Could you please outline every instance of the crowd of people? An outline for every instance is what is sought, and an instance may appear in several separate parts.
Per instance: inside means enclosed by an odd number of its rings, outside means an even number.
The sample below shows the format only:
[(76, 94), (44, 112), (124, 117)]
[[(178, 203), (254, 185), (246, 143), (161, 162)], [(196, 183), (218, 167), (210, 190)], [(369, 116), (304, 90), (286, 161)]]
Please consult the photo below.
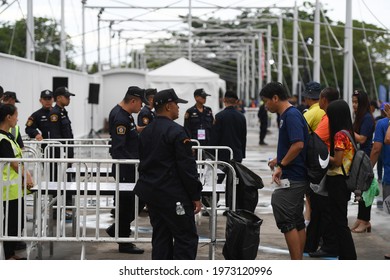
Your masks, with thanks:
[[(314, 81), (307, 84), (303, 96), (306, 109), (292, 103), (283, 84), (274, 82), (268, 83), (260, 92), (261, 104), (251, 103), (251, 108), (259, 107), (260, 131), (259, 145), (267, 145), (264, 141), (268, 124), (268, 112), (278, 113), (279, 133), (277, 148), (277, 156), (269, 161), (269, 166), (273, 171), (272, 179), (278, 186), (272, 195), (271, 203), (277, 226), (284, 235), (291, 259), (302, 259), (304, 251), (312, 257), (338, 257), (342, 259), (357, 259), (352, 233), (371, 232), (370, 216), (371, 206), (359, 200), (359, 213), (352, 228), (348, 228), (347, 205), (352, 193), (347, 189), (345, 180), (350, 168), (355, 151), (351, 141), (343, 131), (348, 131), (359, 146), (370, 157), (372, 165), (380, 162), (384, 168), (384, 172), (378, 170), (378, 177), (383, 187), (383, 200), (390, 195), (390, 134), (389, 130), (390, 104), (381, 104), (382, 118), (375, 119), (371, 111), (374, 104), (363, 90), (355, 90), (352, 97), (353, 119), (348, 103), (341, 99), (338, 91), (332, 87), (322, 88), (320, 84)], [(116, 173), (117, 164), (112, 166), (112, 176), (119, 174), (118, 182), (136, 182), (134, 192), (120, 192), (118, 201), (119, 213), (118, 225), (112, 224), (106, 231), (109, 236), (129, 237), (132, 233), (130, 226), (136, 215), (134, 211), (135, 195), (140, 199), (140, 210), (146, 206), (153, 229), (152, 242), (152, 259), (195, 259), (197, 254), (198, 238), (194, 215), (201, 211), (201, 205), (210, 206), (210, 193), (202, 193), (202, 186), (197, 172), (196, 161), (192, 147), (194, 138), (201, 146), (229, 146), (233, 152), (232, 158), (239, 163), (245, 158), (247, 137), (246, 118), (242, 112), (237, 93), (227, 90), (223, 100), (225, 108), (214, 116), (211, 108), (205, 105), (208, 95), (202, 87), (194, 91), (195, 104), (186, 111), (183, 126), (175, 122), (179, 115), (179, 104), (189, 102), (178, 97), (174, 89), (144, 89), (131, 85), (127, 90), (124, 97), (109, 113), (110, 153), (113, 159), (139, 159), (139, 177), (137, 181), (135, 165), (122, 163)], [(44, 89), (40, 95), (41, 108), (28, 117), (25, 131), (30, 138), (40, 141), (44, 139), (73, 139), (71, 123), (65, 108), (70, 104), (70, 96), (76, 96), (65, 87), (59, 87), (53, 92)], [(16, 93), (1, 89), (0, 123), (0, 158), (21, 158), (23, 143), (17, 122)], [(307, 178), (306, 153), (306, 144), (310, 130), (314, 131), (327, 144), (330, 155), (330, 165), (321, 191), (312, 187)], [(3, 198), (3, 206), (9, 213), (8, 236), (16, 235), (17, 225), (12, 217), (17, 217), (19, 204), (24, 194), (17, 191), (18, 185), (8, 185), (8, 196)], [(119, 253), (142, 254), (145, 250), (132, 243), (119, 243)], [(4, 242), (6, 259), (20, 259), (15, 253), (16, 242)], [(218, 154), (218, 160), (229, 162), (231, 155), (222, 149)], [(21, 170), (27, 175), (25, 179), (27, 190), (35, 184), (28, 171)], [(18, 167), (11, 164), (11, 176), (18, 177)], [(73, 149), (68, 149), (67, 158), (73, 158)], [(132, 114), (138, 114), (137, 123)], [(59, 157), (58, 150), (52, 157)]]

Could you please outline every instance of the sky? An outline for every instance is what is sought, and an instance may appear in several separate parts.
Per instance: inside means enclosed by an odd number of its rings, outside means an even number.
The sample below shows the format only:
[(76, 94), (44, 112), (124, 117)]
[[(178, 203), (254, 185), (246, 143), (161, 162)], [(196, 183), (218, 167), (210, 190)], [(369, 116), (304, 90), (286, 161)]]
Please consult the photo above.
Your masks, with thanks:
[[(155, 11), (135, 9), (106, 9), (101, 16), (102, 20), (119, 19), (131, 19), (168, 20), (164, 22), (139, 22), (135, 21), (118, 26), (113, 26), (114, 30), (124, 29), (121, 33), (122, 40), (118, 41), (118, 32), (111, 40), (112, 47), (111, 52), (113, 61), (131, 49), (142, 49), (144, 43), (149, 41), (145, 38), (152, 38), (167, 37), (164, 28), (180, 30), (185, 30), (187, 26), (177, 21), (179, 15), (186, 15), (189, 10), (169, 9)], [(242, 12), (236, 10), (228, 9), (215, 10), (216, 5), (226, 7), (231, 6), (254, 7), (294, 7), (295, 0), (264, 0), (260, 1), (248, 0), (191, 0), (192, 7), (215, 7), (211, 9), (192, 9), (193, 16), (198, 16), (202, 18), (213, 17), (220, 18), (224, 20), (233, 19)], [(365, 21), (386, 29), (390, 29), (390, 0), (352, 0), (352, 15), (354, 19)], [(79, 65), (81, 62), (82, 16), (81, 0), (65, 0), (65, 19), (66, 31), (71, 37), (71, 42), (75, 47), (76, 53), (73, 58)], [(189, 0), (147, 0), (143, 1), (135, 0), (87, 0), (87, 6), (141, 6), (147, 6), (158, 7), (171, 5), (185, 7), (189, 7)], [(87, 64), (97, 61), (97, 19), (98, 9), (88, 8), (85, 11), (86, 50)], [(5, 5), (0, 6), (0, 22), (9, 21), (26, 17), (27, 11), (27, 0), (8, 0), (9, 8)], [(52, 18), (60, 20), (60, 14), (61, 0), (33, 0), (33, 15)], [(332, 20), (345, 21), (346, 0), (321, 0), (323, 7), (328, 10), (328, 14)], [(101, 21), (101, 58), (103, 62), (108, 62), (109, 38), (109, 21)], [(304, 0), (297, 0), (297, 5), (301, 6)], [(127, 43), (127, 48), (124, 38), (131, 38)], [(134, 31), (125, 31), (129, 27)], [(315, 0), (308, 1), (314, 4)]]

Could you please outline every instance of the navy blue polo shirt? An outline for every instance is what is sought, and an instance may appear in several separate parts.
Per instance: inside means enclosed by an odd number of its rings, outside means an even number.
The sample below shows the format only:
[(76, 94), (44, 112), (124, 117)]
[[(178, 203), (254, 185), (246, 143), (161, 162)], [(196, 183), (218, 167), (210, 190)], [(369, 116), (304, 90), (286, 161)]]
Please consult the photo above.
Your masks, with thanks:
[(280, 118), (280, 122), (279, 137), (277, 149), (277, 157), (278, 163), (284, 158), (291, 146), (293, 144), (301, 141), (305, 143), (304, 147), (295, 159), (282, 169), (282, 179), (286, 178), (293, 181), (303, 181), (307, 180), (307, 170), (305, 165), (306, 155), (306, 143), (308, 136), (308, 131), (307, 126), (302, 114), (293, 106), (291, 106), (283, 112)]

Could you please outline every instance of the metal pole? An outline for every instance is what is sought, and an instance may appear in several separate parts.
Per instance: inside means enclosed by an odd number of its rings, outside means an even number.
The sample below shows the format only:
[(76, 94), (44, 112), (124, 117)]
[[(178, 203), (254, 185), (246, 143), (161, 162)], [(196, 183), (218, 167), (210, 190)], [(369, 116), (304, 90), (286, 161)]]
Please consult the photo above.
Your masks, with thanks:
[(283, 20), (282, 16), (279, 16), (278, 21), (278, 66), (277, 64), (278, 72), (278, 82), (282, 83), (283, 81), (283, 46), (282, 48), (283, 42)]
[(191, 0), (189, 0), (189, 7), (188, 24), (188, 30), (189, 34), (188, 35), (189, 39), (188, 42), (188, 58), (191, 62), (192, 60), (192, 26), (192, 7)]
[(34, 39), (35, 35), (34, 31), (34, 27), (33, 6), (33, 2), (32, 0), (28, 0), (27, 3), (27, 19), (26, 40), (26, 58), (31, 60), (35, 60), (35, 52)]
[(271, 82), (272, 79), (271, 74), (271, 66), (270, 62), (272, 58), (272, 37), (271, 39), (272, 32), (271, 27), (269, 24), (267, 27), (267, 64), (266, 62), (267, 68), (267, 83)]
[(101, 8), (99, 12), (97, 18), (98, 16), (98, 31), (97, 29), (98, 35), (98, 50), (97, 48), (98, 60), (97, 67), (98, 72), (102, 71), (101, 70), (101, 52), (100, 54), (101, 49), (100, 26), (100, 22), (101, 16), (104, 10), (104, 8)]
[(86, 65), (85, 48), (85, 7), (87, 0), (83, 0), (81, 1), (82, 3), (82, 72), (87, 72)]
[(255, 93), (255, 75), (256, 69), (255, 60), (256, 56), (255, 48), (256, 50), (255, 38), (252, 39), (251, 50), (251, 58), (252, 62), (251, 77), (251, 97), (253, 97), (256, 99), (257, 99)]
[(292, 87), (292, 94), (295, 95), (297, 94), (298, 76), (298, 10), (296, 2), (295, 1), (294, 12), (293, 33), (293, 58)]
[(313, 81), (320, 83), (320, 1), (316, 0), (316, 4), (314, 22), (314, 44), (313, 63)]
[(109, 29), (109, 64), (111, 70), (112, 64), (112, 26), (113, 22), (114, 21), (110, 22)]
[(66, 44), (65, 25), (65, 15), (64, 11), (65, 9), (64, 0), (61, 0), (61, 34), (60, 53), (60, 67), (62, 68), (66, 68), (66, 55), (65, 57), (66, 49)]
[(249, 48), (249, 44), (246, 44), (246, 52), (245, 70), (246, 68), (245, 75), (246, 79), (245, 96), (245, 104), (249, 104), (249, 95), (250, 77), (249, 59), (250, 50)]
[(353, 46), (352, 17), (352, 0), (346, 0), (346, 20), (344, 34), (345, 39), (344, 40), (344, 77), (343, 96), (344, 100), (348, 103), (352, 110), (352, 101), (351, 99), (353, 83), (352, 79), (353, 71)]
[(240, 98), (243, 99), (245, 95), (245, 82), (246, 84), (245, 75), (245, 50), (242, 50), (241, 59), (241, 94)]
[(259, 73), (258, 81), (258, 90), (259, 92), (262, 88), (263, 80), (263, 67), (264, 63), (263, 52), (263, 33), (259, 33), (258, 44), (258, 75)]
[(236, 58), (237, 68), (237, 86), (236, 88), (237, 94), (240, 98), (241, 94), (241, 87), (240, 89), (241, 85), (241, 55), (242, 54), (238, 53)]
[(128, 52), (128, 43), (129, 39), (126, 39), (125, 42), (125, 68), (128, 68), (128, 55), (129, 57)]
[(121, 34), (121, 30), (119, 30), (118, 33), (118, 67), (121, 68), (121, 59), (120, 44)]

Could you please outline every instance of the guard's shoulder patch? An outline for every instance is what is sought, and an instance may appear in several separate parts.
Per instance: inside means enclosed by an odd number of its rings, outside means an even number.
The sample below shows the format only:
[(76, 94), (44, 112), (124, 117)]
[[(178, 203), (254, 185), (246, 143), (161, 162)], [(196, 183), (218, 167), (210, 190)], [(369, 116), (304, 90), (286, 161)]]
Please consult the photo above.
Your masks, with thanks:
[(33, 119), (31, 118), (29, 118), (26, 124), (26, 126), (30, 127), (31, 126), (33, 125)]
[(53, 122), (57, 122), (59, 117), (58, 116), (57, 114), (52, 114), (50, 117), (50, 121)]
[(191, 142), (191, 139), (189, 138), (187, 138), (183, 140), (183, 144), (187, 144)]
[(147, 117), (143, 117), (142, 119), (142, 123), (145, 125), (149, 124), (149, 118)]
[(188, 119), (189, 117), (189, 112), (186, 112), (185, 115), (185, 119)]
[(120, 125), (116, 127), (116, 134), (119, 135), (125, 135), (126, 131), (126, 127), (122, 125)]

